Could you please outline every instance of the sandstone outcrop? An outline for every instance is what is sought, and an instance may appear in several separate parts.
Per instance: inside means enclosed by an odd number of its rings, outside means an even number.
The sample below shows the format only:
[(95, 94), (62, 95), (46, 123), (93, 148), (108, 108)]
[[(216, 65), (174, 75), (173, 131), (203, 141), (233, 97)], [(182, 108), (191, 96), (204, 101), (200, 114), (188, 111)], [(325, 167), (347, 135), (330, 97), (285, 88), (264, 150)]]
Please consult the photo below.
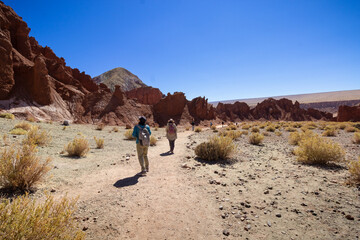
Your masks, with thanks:
[(136, 100), (137, 102), (148, 105), (154, 105), (158, 103), (162, 98), (163, 94), (162, 93), (158, 88), (148, 87), (139, 87), (141, 88), (136, 88), (132, 90), (125, 92), (127, 98)]
[(250, 108), (246, 103), (242, 102), (236, 102), (232, 104), (227, 104), (219, 103), (216, 108), (216, 112), (219, 118), (225, 121), (238, 121), (243, 120), (250, 119)]
[(174, 119), (175, 122), (180, 122), (181, 117), (184, 111), (184, 109), (187, 103), (187, 100), (183, 92), (176, 92), (173, 94), (168, 94), (165, 98), (161, 99), (158, 103), (153, 106), (154, 114), (154, 120), (161, 126), (165, 125), (170, 118)]
[(340, 106), (338, 110), (337, 121), (341, 122), (350, 121), (360, 121), (360, 106), (352, 106), (354, 107), (346, 106)]

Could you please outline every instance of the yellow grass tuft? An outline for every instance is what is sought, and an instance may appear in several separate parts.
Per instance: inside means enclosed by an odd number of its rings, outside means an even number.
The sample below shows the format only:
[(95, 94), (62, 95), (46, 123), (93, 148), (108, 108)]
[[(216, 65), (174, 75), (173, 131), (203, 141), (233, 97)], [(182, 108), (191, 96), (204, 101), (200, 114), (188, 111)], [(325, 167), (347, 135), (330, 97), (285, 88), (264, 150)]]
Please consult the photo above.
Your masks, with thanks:
[(95, 129), (99, 131), (102, 131), (104, 129), (105, 125), (104, 123), (99, 123), (96, 127)]
[(99, 149), (103, 149), (104, 147), (104, 139), (102, 138), (96, 138), (94, 135), (94, 139), (96, 143), (97, 148)]
[(359, 161), (351, 161), (349, 164), (349, 171), (351, 175), (351, 177), (355, 182), (360, 183), (360, 156), (358, 160)]
[(344, 130), (348, 125), (346, 123), (342, 122), (338, 124), (338, 128), (342, 130)]
[(33, 116), (29, 116), (25, 119), (30, 122), (35, 122), (36, 120)]
[(190, 129), (190, 127), (188, 126), (184, 128), (186, 129), (184, 130), (189, 131)]
[(275, 135), (278, 136), (282, 136), (282, 132), (280, 131), (275, 131)]
[(125, 131), (124, 135), (127, 140), (134, 140), (137, 139), (132, 136), (133, 130), (129, 129), (126, 131)]
[(112, 131), (117, 132), (119, 131), (118, 127), (113, 127)]
[(331, 136), (336, 136), (336, 129), (331, 127), (327, 127), (329, 128), (326, 128), (324, 132), (321, 134), (324, 136), (330, 137)]
[(39, 130), (39, 127), (37, 126), (33, 126), (29, 132), (28, 131), (27, 136), (24, 140), (23, 143), (26, 144), (32, 144), (42, 146), (48, 145), (51, 140), (51, 138), (48, 133), (44, 130)]
[(204, 160), (211, 161), (216, 161), (220, 159), (225, 160), (229, 158), (235, 147), (233, 143), (231, 138), (222, 136), (220, 137), (214, 136), (216, 137), (211, 138), (210, 141), (199, 144), (195, 149), (195, 152), (196, 156)]
[(9, 133), (13, 135), (24, 135), (28, 133), (27, 131), (21, 128), (16, 128), (12, 129)]
[(255, 145), (260, 145), (260, 142), (261, 144), (264, 138), (264, 135), (261, 134), (256, 132), (256, 133), (251, 134), (249, 137), (249, 143)]
[(323, 138), (316, 134), (312, 134), (307, 136), (303, 137), (299, 143), (299, 147), (295, 148), (295, 153), (297, 156), (297, 161), (307, 164), (325, 164), (329, 162), (339, 162), (344, 161), (345, 157), (345, 151), (341, 148), (339, 144), (335, 143), (328, 139)]
[(150, 146), (155, 146), (157, 142), (157, 138), (153, 136), (150, 136)]
[(65, 150), (68, 154), (68, 156), (73, 156), (82, 157), (86, 155), (89, 150), (89, 144), (87, 140), (82, 136), (78, 136), (80, 137), (75, 137), (73, 141), (69, 142), (67, 146), (65, 146)]
[(15, 119), (15, 116), (13, 114), (9, 113), (1, 113), (0, 116), (0, 118), (11, 119), (11, 120)]
[(211, 130), (216, 130), (216, 126), (214, 125), (212, 125), (211, 128)]
[(4, 134), (2, 138), (3, 138), (3, 140), (4, 146), (8, 146), (9, 144), (8, 139), (8, 135), (6, 134)]
[(255, 133), (259, 133), (260, 131), (261, 130), (257, 127), (252, 127), (251, 130), (251, 132)]
[(34, 184), (42, 180), (45, 174), (50, 170), (49, 165), (51, 161), (49, 157), (46, 161), (42, 162), (40, 158), (36, 156), (37, 150), (35, 145), (24, 144), (20, 147), (16, 147), (13, 145), (9, 147), (4, 148), (0, 153), (0, 184), (1, 188), (13, 190), (27, 190), (31, 188)]
[(248, 124), (244, 124), (242, 127), (242, 129), (247, 130), (251, 129), (250, 128), (250, 125)]
[(360, 133), (359, 132), (355, 132), (357, 133), (354, 133), (354, 136), (352, 141), (354, 142), (352, 143), (359, 144), (360, 144)]
[(268, 125), (270, 126), (266, 127), (266, 131), (270, 132), (274, 132), (276, 129), (274, 125)]
[(33, 126), (27, 122), (23, 121), (19, 123), (14, 126), (14, 129), (19, 128), (24, 129), (26, 131), (32, 130), (31, 129)]
[(0, 234), (7, 239), (48, 239), (57, 240), (68, 239), (81, 240), (86, 238), (83, 232), (77, 228), (73, 214), (75, 210), (76, 199), (68, 199), (64, 197), (57, 202), (51, 196), (47, 196), (45, 202), (41, 203), (37, 202), (31, 198), (27, 194), (11, 200), (7, 199), (0, 202)]
[(291, 127), (287, 127), (286, 126), (285, 131), (289, 132), (293, 132), (297, 131), (295, 128)]
[(193, 130), (198, 133), (202, 131), (202, 128), (201, 127), (197, 127)]

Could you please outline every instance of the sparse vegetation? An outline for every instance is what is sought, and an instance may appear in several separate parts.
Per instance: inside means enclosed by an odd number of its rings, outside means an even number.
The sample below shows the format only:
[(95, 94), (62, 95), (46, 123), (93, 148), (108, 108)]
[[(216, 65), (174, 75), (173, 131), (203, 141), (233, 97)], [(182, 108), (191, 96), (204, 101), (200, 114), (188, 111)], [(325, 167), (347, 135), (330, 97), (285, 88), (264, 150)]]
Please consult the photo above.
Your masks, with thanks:
[(248, 124), (244, 124), (242, 127), (242, 129), (247, 130), (251, 129), (250, 128), (250, 125)]
[(293, 132), (297, 131), (295, 128), (291, 127), (287, 127), (286, 126), (285, 131), (289, 132)]
[(14, 191), (17, 190), (28, 190), (36, 183), (40, 181), (49, 170), (49, 166), (51, 159), (49, 158), (42, 163), (41, 160), (37, 155), (36, 157), (37, 150), (35, 145), (24, 144), (24, 145), (17, 147), (14, 145), (4, 148), (0, 153), (0, 187)]
[(36, 120), (33, 116), (29, 116), (25, 119), (30, 122), (35, 122)]
[(150, 136), (150, 146), (155, 146), (157, 142), (157, 138), (153, 136)]
[(278, 136), (282, 136), (282, 132), (280, 131), (275, 131), (275, 135)]
[(9, 133), (13, 135), (24, 135), (28, 133), (27, 131), (21, 128), (16, 128), (12, 129)]
[(99, 131), (102, 131), (104, 129), (105, 125), (106, 124), (100, 123), (96, 126), (96, 128), (95, 129)]
[(26, 131), (32, 130), (31, 129), (33, 126), (27, 122), (23, 121), (19, 123), (14, 126), (14, 129), (19, 128), (24, 129)]
[(8, 135), (6, 134), (4, 134), (2, 138), (3, 138), (3, 142), (4, 146), (8, 146), (9, 145), (8, 140)]
[(188, 126), (184, 128), (186, 129), (184, 130), (189, 131), (190, 129), (190, 127)]
[(255, 145), (260, 145), (260, 142), (261, 144), (264, 138), (264, 135), (261, 134), (256, 132), (257, 133), (252, 133), (249, 137), (249, 143)]
[(339, 123), (338, 126), (339, 129), (344, 130), (347, 126), (347, 124), (343, 122), (341, 123)]
[(259, 133), (260, 131), (261, 130), (257, 127), (252, 127), (251, 130), (251, 132), (255, 133)]
[(118, 127), (113, 127), (112, 131), (117, 132), (119, 131)]
[(97, 148), (99, 149), (103, 149), (104, 147), (104, 139), (102, 138), (96, 138), (94, 135), (94, 139), (96, 143)]
[(69, 142), (67, 146), (65, 146), (65, 150), (68, 154), (68, 156), (73, 156), (82, 157), (86, 155), (89, 150), (89, 144), (87, 140), (82, 136), (78, 136), (80, 137), (75, 137), (73, 141)]
[(197, 127), (193, 130), (198, 133), (202, 131), (202, 128), (201, 127)]
[(344, 160), (345, 156), (344, 150), (340, 146), (339, 144), (335, 143), (328, 139), (323, 138), (316, 134), (312, 134), (303, 137), (299, 143), (299, 147), (295, 148), (295, 153), (297, 156), (297, 161), (307, 164), (325, 164), (329, 162), (340, 162)]
[(225, 136), (230, 138), (233, 139), (233, 140), (238, 138), (241, 137), (242, 133), (241, 131), (235, 131), (231, 130), (229, 131), (224, 131), (219, 133), (219, 137), (220, 136), (226, 137)]
[(33, 126), (29, 132), (28, 131), (27, 136), (24, 140), (23, 143), (26, 144), (32, 144), (42, 146), (48, 145), (51, 140), (51, 138), (48, 133), (44, 130), (39, 130), (39, 127), (37, 126)]
[(354, 142), (352, 143), (359, 144), (360, 144), (360, 133), (359, 132), (355, 132), (357, 133), (354, 133), (354, 136), (352, 141)]
[(276, 129), (274, 125), (269, 125), (266, 127), (266, 131), (270, 132), (274, 132)]
[(124, 135), (127, 140), (134, 140), (137, 139), (132, 136), (133, 131), (131, 129), (127, 129), (129, 130), (125, 131)]
[(212, 125), (211, 128), (211, 130), (216, 130), (216, 126), (214, 125)]
[(351, 126), (347, 126), (345, 129), (346, 132), (356, 132), (357, 130), (355, 127)]
[(199, 144), (195, 149), (195, 154), (200, 158), (204, 160), (211, 161), (216, 161), (220, 159), (225, 160), (229, 158), (235, 147), (233, 143), (231, 138), (227, 137), (219, 136), (221, 137), (214, 136), (216, 137), (211, 138), (210, 141)]
[(332, 127), (328, 128), (321, 134), (324, 136), (330, 137), (331, 136), (336, 136), (336, 129), (334, 128), (330, 128)]
[(11, 119), (11, 120), (15, 119), (15, 116), (13, 114), (9, 113), (0, 113), (0, 118)]
[(349, 164), (349, 171), (351, 175), (351, 177), (355, 182), (360, 183), (360, 156), (359, 159), (356, 161), (351, 161)]
[(45, 202), (39, 203), (32, 199), (28, 195), (24, 195), (11, 200), (5, 200), (0, 202), (0, 235), (2, 239), (30, 239), (34, 240), (47, 239), (58, 240), (62, 239), (73, 240), (78, 240), (85, 239), (84, 233), (78, 229), (73, 215), (75, 208), (76, 200), (71, 200), (65, 197), (57, 202), (51, 196), (47, 196)]

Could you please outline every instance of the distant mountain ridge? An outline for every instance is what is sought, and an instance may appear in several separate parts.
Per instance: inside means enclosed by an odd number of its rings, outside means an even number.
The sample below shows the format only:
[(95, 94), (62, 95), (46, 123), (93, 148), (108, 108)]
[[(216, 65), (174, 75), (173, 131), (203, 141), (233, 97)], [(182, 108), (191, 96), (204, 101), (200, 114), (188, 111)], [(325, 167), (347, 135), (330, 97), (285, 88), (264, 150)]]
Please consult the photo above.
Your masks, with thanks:
[(119, 85), (121, 90), (125, 92), (128, 91), (138, 88), (142, 87), (146, 87), (147, 85), (142, 82), (138, 77), (126, 69), (121, 67), (119, 67), (108, 71), (98, 76), (93, 78), (93, 81), (98, 84), (102, 83), (106, 85), (113, 93), (115, 90), (115, 85)]

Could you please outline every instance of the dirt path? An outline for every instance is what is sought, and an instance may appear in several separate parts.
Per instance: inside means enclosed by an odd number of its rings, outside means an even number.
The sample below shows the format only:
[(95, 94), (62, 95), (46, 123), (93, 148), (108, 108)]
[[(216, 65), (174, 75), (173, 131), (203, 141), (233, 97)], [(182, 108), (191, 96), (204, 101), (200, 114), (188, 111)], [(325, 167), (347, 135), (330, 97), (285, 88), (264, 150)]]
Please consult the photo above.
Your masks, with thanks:
[(135, 175), (141, 170), (136, 156), (131, 156), (129, 164), (121, 165), (116, 164), (112, 168), (100, 170), (91, 174), (76, 179), (76, 188), (73, 183), (57, 190), (57, 194), (61, 195), (67, 192), (69, 196), (80, 196), (78, 213), (80, 224), (85, 230), (89, 239), (221, 239), (222, 231), (220, 223), (216, 218), (216, 203), (208, 198), (207, 194), (196, 181), (195, 177), (181, 168), (182, 159), (188, 154), (186, 143), (191, 132), (183, 132), (178, 134), (174, 155), (163, 154), (169, 150), (168, 141), (164, 137), (158, 142), (157, 146), (149, 148), (150, 171), (145, 178)]

